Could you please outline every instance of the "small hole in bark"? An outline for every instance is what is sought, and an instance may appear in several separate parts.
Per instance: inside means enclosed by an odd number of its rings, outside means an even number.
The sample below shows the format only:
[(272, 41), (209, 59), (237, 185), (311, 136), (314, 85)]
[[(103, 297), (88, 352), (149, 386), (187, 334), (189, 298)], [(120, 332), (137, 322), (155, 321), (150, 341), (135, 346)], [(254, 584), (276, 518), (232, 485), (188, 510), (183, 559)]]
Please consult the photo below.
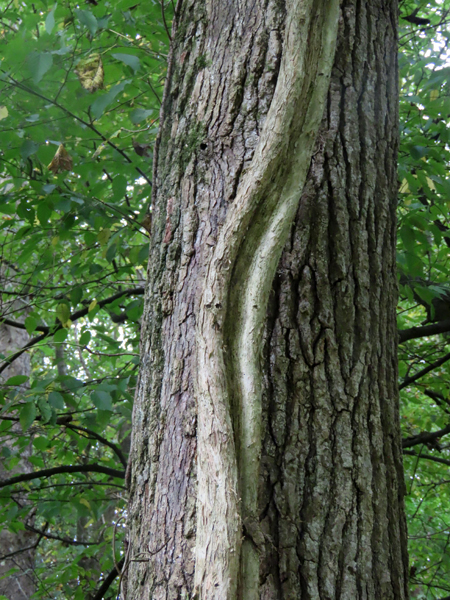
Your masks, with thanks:
[(206, 150), (207, 146), (207, 144), (205, 143), (201, 143), (200, 145), (200, 149), (202, 150)]

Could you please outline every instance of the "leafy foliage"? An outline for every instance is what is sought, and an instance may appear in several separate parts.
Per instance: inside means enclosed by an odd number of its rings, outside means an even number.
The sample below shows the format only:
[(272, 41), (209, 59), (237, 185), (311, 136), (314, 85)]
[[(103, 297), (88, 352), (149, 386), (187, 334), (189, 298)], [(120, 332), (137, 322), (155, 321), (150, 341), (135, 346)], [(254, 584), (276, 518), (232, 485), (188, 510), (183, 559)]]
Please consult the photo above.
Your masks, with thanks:
[[(148, 250), (152, 155), (150, 151), (155, 138), (168, 49), (166, 23), (171, 21), (172, 6), (165, 8), (158, 2), (137, 3), (129, 0), (110, 2), (0, 2), (0, 41), (2, 60), (0, 67), (0, 224), (2, 320), (9, 328), (27, 330), (31, 377), (17, 376), (7, 379), (8, 367), (20, 353), (0, 357), (0, 371), (6, 375), (0, 394), (0, 434), (5, 441), (1, 450), (3, 466), (13, 477), (24, 453), (35, 472), (61, 467), (60, 472), (40, 476), (0, 489), (0, 521), (12, 531), (37, 531), (36, 597), (93, 598), (101, 582), (114, 567), (112, 541), (114, 533), (116, 560), (122, 554), (123, 514), (126, 500), (124, 478), (129, 441), (132, 401), (138, 366), (139, 321), (143, 307), (143, 286)], [(112, 586), (105, 598), (118, 593)], [(81, 469), (71, 473), (65, 466)]]
[[(448, 549), (450, 538), (450, 521), (448, 513), (450, 494), (448, 471), (450, 460), (448, 431), (450, 402), (449, 334), (450, 330), (450, 268), (449, 259), (450, 237), (449, 207), (450, 187), (449, 169), (450, 151), (449, 145), (450, 87), (449, 24), (450, 6), (448, 1), (427, 3), (404, 1), (401, 6), (400, 58), (401, 89), (400, 108), (401, 142), (399, 161), (399, 224), (398, 263), (400, 282), (400, 298), (398, 318), (400, 332), (399, 363), (406, 476), (408, 528), (410, 537), (411, 593), (416, 598), (441, 598), (450, 594), (450, 563)], [(435, 434), (427, 437), (427, 431)]]
[[(90, 0), (86, 2), (0, 2), (0, 148), (0, 184), (1, 314), (4, 326), (27, 335), (23, 349), (0, 357), (0, 435), (3, 439), (0, 453), (9, 485), (0, 488), (0, 522), (12, 532), (31, 531), (37, 549), (35, 598), (115, 598), (118, 584), (105, 585), (123, 553), (123, 520), (126, 498), (124, 477), (129, 441), (132, 400), (137, 375), (139, 330), (151, 218), (151, 161), (169, 44), (168, 26), (174, 8), (155, 2)], [(399, 362), (411, 561), (411, 591), (415, 598), (438, 598), (450, 594), (449, 466), (450, 400), (450, 280), (449, 177), (450, 131), (449, 0), (426, 2), (404, 0), (401, 5), (400, 60), (401, 76), (399, 182)], [(31, 361), (31, 375), (12, 375), (9, 371), (26, 349)], [(24, 455), (33, 473), (22, 473)]]

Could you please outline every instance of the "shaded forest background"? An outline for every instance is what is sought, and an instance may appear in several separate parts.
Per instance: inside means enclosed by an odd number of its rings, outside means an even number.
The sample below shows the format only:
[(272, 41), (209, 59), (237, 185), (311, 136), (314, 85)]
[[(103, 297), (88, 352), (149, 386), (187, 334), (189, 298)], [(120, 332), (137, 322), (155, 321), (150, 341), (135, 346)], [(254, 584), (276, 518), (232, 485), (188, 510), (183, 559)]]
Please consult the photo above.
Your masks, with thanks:
[[(139, 325), (142, 312), (151, 215), (150, 200), (153, 144), (157, 131), (174, 7), (172, 3), (92, 0), (84, 3), (0, 1), (0, 318), (0, 458), (0, 571), (6, 579), (0, 582), (1, 591), (14, 580), (29, 585), (36, 598), (100, 599), (117, 596), (119, 573), (126, 559), (126, 470), (131, 428), (131, 410), (139, 363)], [(450, 599), (450, 350), (449, 343), (450, 323), (450, 147), (450, 2), (401, 2), (399, 47), (401, 143), (399, 158), (398, 237), (399, 307), (399, 368), (409, 536), (411, 596), (415, 598)], [(195, 138), (185, 141), (186, 163), (200, 141)], [(208, 68), (207, 59), (198, 68)]]

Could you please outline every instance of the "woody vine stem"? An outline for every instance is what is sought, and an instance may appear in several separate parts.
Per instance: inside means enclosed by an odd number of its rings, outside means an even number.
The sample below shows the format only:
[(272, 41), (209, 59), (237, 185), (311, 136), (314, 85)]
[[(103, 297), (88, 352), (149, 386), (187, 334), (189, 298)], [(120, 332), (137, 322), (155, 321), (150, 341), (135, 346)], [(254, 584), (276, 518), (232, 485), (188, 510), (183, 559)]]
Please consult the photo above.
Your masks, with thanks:
[(198, 493), (195, 585), (198, 600), (256, 600), (259, 596), (259, 550), (257, 493), (261, 447), (261, 379), (260, 360), (263, 329), (269, 295), (274, 274), (293, 221), (306, 177), (325, 104), (334, 57), (339, 13), (339, 0), (288, 0), (287, 5), (286, 32), (281, 66), (273, 99), (249, 170), (242, 178), (234, 201), (229, 210), (207, 271), (197, 330), (198, 366), (197, 396), (198, 402)]

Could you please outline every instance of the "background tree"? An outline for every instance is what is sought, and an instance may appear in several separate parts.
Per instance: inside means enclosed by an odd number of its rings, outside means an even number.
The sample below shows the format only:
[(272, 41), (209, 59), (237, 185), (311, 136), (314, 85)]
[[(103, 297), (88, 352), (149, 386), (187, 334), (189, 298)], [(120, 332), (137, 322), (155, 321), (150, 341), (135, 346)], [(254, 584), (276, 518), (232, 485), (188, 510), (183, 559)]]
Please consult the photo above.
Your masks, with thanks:
[[(144, 7), (131, 1), (107, 2), (88, 3), (0, 2), (1, 78), (0, 82), (1, 196), (2, 319), (10, 330), (32, 337), (26, 352), (3, 350), (1, 407), (2, 465), (18, 478), (0, 490), (1, 521), (19, 551), (32, 545), (19, 537), (36, 535), (35, 598), (108, 598), (117, 595), (118, 573), (125, 561), (123, 508), (125, 504), (123, 476), (128, 452), (131, 405), (137, 373), (138, 332), (148, 248), (151, 167), (173, 7), (147, 2)], [(411, 563), (410, 588), (414, 597), (440, 599), (449, 595), (448, 534), (448, 365), (446, 296), (448, 292), (448, 141), (447, 4), (402, 2), (400, 9), (401, 126), (398, 264), (400, 273), (400, 379)], [(308, 248), (310, 264), (326, 236), (304, 230), (308, 218), (303, 215), (277, 272), (270, 302), (263, 363), (274, 387), (263, 386), (263, 426), (269, 423), (270, 436), (264, 442), (263, 480), (270, 483), (259, 491), (266, 508), (262, 524), (264, 539), (248, 520), (245, 531), (265, 546), (266, 557), (261, 563), (267, 596), (297, 561), (290, 525), (276, 529), (293, 507), (288, 503), (303, 492), (287, 486), (279, 494), (281, 477), (294, 471), (299, 458), (281, 463), (282, 448), (293, 448), (293, 403), (275, 400), (287, 398), (293, 382), (307, 399), (301, 359), (309, 333), (298, 327), (318, 303), (301, 262), (302, 240), (316, 240)], [(200, 187), (182, 192), (203, 195), (207, 173), (192, 168), (221, 156), (220, 175), (229, 172), (232, 190), (246, 171), (271, 98), (259, 94), (273, 90), (282, 35), (281, 18), (270, 31), (267, 55), (258, 54), (266, 43), (261, 36), (237, 44), (255, 43), (250, 62), (236, 60), (232, 77), (222, 83), (239, 82), (229, 128), (237, 134), (234, 147), (221, 146), (230, 130), (189, 131), (189, 111), (180, 104), (178, 155), (171, 178), (198, 179)], [(349, 147), (346, 112), (353, 99), (336, 100), (348, 63), (335, 66), (327, 120), (323, 124), (308, 190), (314, 195), (329, 175), (330, 146), (338, 164), (353, 165), (354, 155), (346, 162), (333, 135), (333, 114), (344, 147)], [(180, 89), (180, 97), (206, 92), (207, 75), (217, 66), (207, 52), (195, 48), (174, 63), (176, 77), (203, 75), (202, 89)], [(152, 261), (167, 259), (174, 269), (179, 259), (176, 205), (169, 220), (166, 205), (156, 230), (169, 238), (151, 252)], [(180, 216), (184, 229), (181, 281), (188, 280), (199, 256), (188, 249), (197, 227), (195, 209)], [(218, 204), (207, 211), (202, 261), (207, 254), (225, 210), (222, 198), (233, 197), (225, 187)], [(172, 539), (158, 545), (153, 538), (133, 566), (147, 570), (148, 563), (166, 560)], [(179, 49), (195, 29), (202, 41), (204, 18), (198, 6), (189, 25), (180, 27), (173, 43)], [(184, 532), (178, 523), (174, 538), (192, 545), (195, 528), (193, 501), (187, 507)], [(174, 444), (194, 442), (195, 414), (181, 412), (184, 436), (173, 435)], [(177, 386), (186, 363), (176, 354), (172, 372), (164, 374), (166, 385)], [(19, 460), (32, 441), (34, 477), (31, 481)], [(181, 326), (187, 350), (192, 347), (192, 306)], [(182, 395), (171, 406), (180, 412), (192, 388), (182, 377)], [(164, 322), (174, 320), (173, 297), (163, 298)], [(180, 587), (179, 563), (167, 566), (173, 588)], [(17, 364), (25, 356), (31, 359), (30, 379)], [(351, 11), (349, 6), (343, 22), (351, 36)], [(244, 155), (242, 174), (230, 158)], [(273, 547), (287, 539), (281, 560)], [(166, 286), (169, 290), (177, 272), (168, 270)], [(296, 582), (290, 577), (281, 583), (285, 590)], [(320, 202), (315, 209), (323, 216), (328, 209)], [(305, 454), (311, 450), (308, 439), (302, 441)], [(190, 587), (193, 562), (184, 585)], [(11, 366), (22, 376), (12, 380)], [(328, 154), (322, 164), (322, 144)]]
[[(0, 580), (0, 595), (8, 594), (9, 600), (28, 600), (35, 592), (34, 578), (35, 550), (38, 542), (35, 534), (31, 531), (4, 527), (0, 533), (0, 548), (4, 558), (0, 566), (0, 575), (9, 572), (10, 568), (14, 568), (14, 573), (9, 577)], [(0, 463), (0, 478), (4, 479), (12, 475), (20, 473), (29, 473), (33, 471), (33, 466), (28, 460), (31, 448), (30, 440), (20, 435), (21, 431), (20, 425), (16, 423), (7, 434), (2, 434), (2, 456), (11, 456), (16, 454), (16, 464), (11, 464), (9, 474)], [(9, 326), (2, 323), (0, 327), (0, 352), (4, 355), (27, 343), (29, 338), (26, 331)], [(24, 354), (6, 369), (2, 378), (28, 377), (30, 373), (30, 362), (28, 354)], [(27, 507), (28, 501), (25, 495), (21, 500), (15, 499), (17, 504), (9, 509), (11, 515), (20, 511), (24, 514), (28, 513)], [(17, 300), (13, 300), (17, 309)], [(17, 442), (20, 436), (19, 445)], [(21, 391), (25, 391), (24, 386)]]

